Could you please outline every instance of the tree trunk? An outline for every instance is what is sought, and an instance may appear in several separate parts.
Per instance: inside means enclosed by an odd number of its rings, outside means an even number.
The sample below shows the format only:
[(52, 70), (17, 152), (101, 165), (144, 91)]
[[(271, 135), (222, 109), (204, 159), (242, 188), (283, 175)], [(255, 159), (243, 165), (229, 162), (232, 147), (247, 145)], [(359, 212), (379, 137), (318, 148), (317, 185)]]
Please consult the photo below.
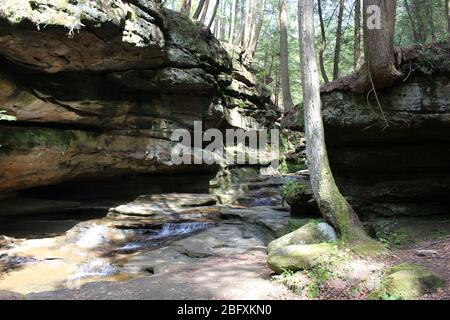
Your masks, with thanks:
[(287, 31), (288, 18), (286, 6), (286, 0), (279, 0), (279, 9), (280, 31), (280, 61), (281, 83), (283, 101), (284, 111), (289, 111), (293, 110), (294, 106), (291, 94), (290, 80), (289, 73), (289, 63), (288, 40), (288, 29)]
[(343, 15), (345, 7), (345, 0), (340, 0), (338, 19), (338, 21), (336, 33), (336, 39), (335, 48), (334, 59), (333, 80), (337, 80), (339, 77), (339, 65), (340, 61), (341, 45), (342, 27), (343, 19)]
[(230, 31), (229, 32), (228, 43), (233, 45), (234, 41), (235, 26), (236, 16), (237, 4), (237, 0), (232, 0), (231, 15)]
[(355, 19), (354, 24), (355, 22), (354, 39), (354, 67), (356, 71), (360, 66), (361, 64), (361, 0), (355, 0)]
[(322, 41), (321, 46), (319, 52), (319, 58), (321, 74), (323, 79), (325, 83), (328, 83), (329, 81), (326, 71), (325, 66), (324, 52), (325, 52), (327, 44), (325, 28), (323, 17), (321, 0), (318, 0), (318, 13), (320, 22), (321, 36)]
[(404, 4), (408, 18), (410, 22), (411, 28), (412, 29), (414, 42), (417, 43), (421, 42), (421, 41), (416, 28), (416, 24), (414, 20), (411, 12), (411, 8), (408, 2), (408, 0), (404, 0)]
[(201, 13), (205, 4), (205, 1), (207, 0), (200, 0), (200, 1), (196, 10), (193, 16), (194, 21), (195, 20), (198, 20)]
[(212, 15), (210, 20), (208, 24), (208, 29), (210, 29), (216, 18), (219, 5), (220, 5), (220, 0), (216, 0), (215, 5), (213, 9)]
[(251, 36), (251, 38), (248, 47), (244, 56), (246, 61), (251, 62), (256, 52), (256, 51), (264, 20), (266, 1), (267, 0), (261, 0), (260, 4), (260, 8), (258, 16), (260, 18), (253, 24), (256, 24), (256, 27)]
[(314, 5), (313, 0), (298, 0), (299, 14), (299, 30), (302, 82), (304, 101), (305, 133), (307, 144), (307, 155), (309, 166), (311, 184), (315, 198), (323, 215), (337, 230), (344, 241), (355, 241), (368, 239), (362, 227), (359, 219), (348, 203), (339, 191), (335, 183), (329, 164), (325, 142), (325, 137), (321, 110), (320, 87), (314, 43), (315, 36), (314, 31)]
[(241, 42), (241, 46), (246, 50), (249, 42), (250, 33), (251, 15), (250, 17), (251, 5), (251, 0), (245, 0), (245, 5), (242, 20), (243, 18), (243, 29)]
[(208, 12), (210, 1), (211, 0), (206, 0), (204, 7), (202, 11), (202, 13), (199, 20), (202, 24), (205, 24), (206, 18)]
[[(389, 87), (403, 75), (396, 67), (394, 44), (395, 23), (396, 11), (396, 0), (364, 0), (364, 40), (365, 60), (364, 64), (358, 73), (358, 79), (354, 84), (352, 89), (356, 92), (367, 92), (372, 89), (379, 89)], [(378, 15), (368, 9), (372, 6), (380, 8), (379, 27), (372, 23), (377, 20), (371, 20)]]
[(274, 90), (273, 88), (275, 95), (275, 99), (274, 99), (277, 109), (279, 109), (279, 100), (280, 82), (280, 77), (279, 66), (276, 66), (275, 71), (275, 75)]
[(429, 26), (431, 35), (432, 37), (432, 41), (435, 42), (437, 41), (434, 23), (433, 18), (433, 10), (432, 6), (433, 6), (432, 2), (429, 0), (425, 0), (424, 3), (425, 11)]
[(447, 21), (448, 25), (448, 32), (450, 36), (450, 0), (448, 0), (445, 2), (446, 6)]
[(180, 12), (188, 16), (190, 16), (191, 10), (191, 0), (182, 0), (182, 2)]
[(418, 29), (418, 35), (421, 43), (425, 43), (426, 41), (426, 34), (422, 16), (421, 11), (421, 7), (418, 1), (419, 0), (412, 0), (412, 9), (415, 15), (416, 20)]

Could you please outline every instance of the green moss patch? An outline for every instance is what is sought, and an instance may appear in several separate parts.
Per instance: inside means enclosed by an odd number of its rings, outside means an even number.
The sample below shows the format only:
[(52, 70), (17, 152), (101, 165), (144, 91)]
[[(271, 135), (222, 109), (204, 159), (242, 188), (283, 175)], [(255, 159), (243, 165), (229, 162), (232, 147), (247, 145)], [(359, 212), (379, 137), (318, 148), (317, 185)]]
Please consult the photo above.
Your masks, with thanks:
[(420, 298), (425, 294), (434, 292), (439, 288), (443, 287), (445, 283), (439, 276), (421, 266), (410, 264), (403, 264), (392, 267), (387, 270), (386, 274), (382, 280), (381, 284), (369, 297), (370, 299), (385, 300), (416, 300)]

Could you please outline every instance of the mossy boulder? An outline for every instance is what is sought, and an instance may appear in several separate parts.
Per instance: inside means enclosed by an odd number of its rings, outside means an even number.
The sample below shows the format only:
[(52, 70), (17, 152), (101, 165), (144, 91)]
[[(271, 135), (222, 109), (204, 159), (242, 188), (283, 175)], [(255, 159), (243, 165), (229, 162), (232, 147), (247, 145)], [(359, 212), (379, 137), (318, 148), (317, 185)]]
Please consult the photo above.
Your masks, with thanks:
[(296, 271), (307, 270), (322, 264), (327, 264), (332, 263), (332, 261), (339, 258), (340, 252), (335, 244), (327, 243), (320, 243), (322, 244), (298, 245), (291, 245), (275, 249), (270, 251), (268, 257), (268, 264), (271, 269), (278, 273), (281, 273), (287, 271)]
[(444, 280), (434, 273), (421, 266), (410, 264), (402, 264), (390, 268), (387, 272), (382, 281), (380, 286), (370, 295), (369, 299), (388, 300), (417, 300), (425, 294), (434, 292), (439, 288), (443, 287), (444, 283)]
[(310, 222), (297, 230), (284, 236), (280, 238), (275, 240), (269, 244), (267, 249), (269, 253), (280, 248), (292, 245), (297, 245), (316, 244), (329, 242), (333, 242), (337, 241), (337, 235), (334, 229), (328, 223), (322, 222), (319, 223), (315, 222)]

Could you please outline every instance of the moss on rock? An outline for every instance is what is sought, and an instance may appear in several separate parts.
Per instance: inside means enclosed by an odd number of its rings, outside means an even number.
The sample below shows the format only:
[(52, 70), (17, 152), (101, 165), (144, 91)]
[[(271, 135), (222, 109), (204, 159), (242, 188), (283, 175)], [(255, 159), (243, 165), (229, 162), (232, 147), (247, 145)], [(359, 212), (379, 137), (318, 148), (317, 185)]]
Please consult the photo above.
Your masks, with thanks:
[(270, 268), (276, 272), (281, 273), (287, 270), (296, 271), (307, 270), (321, 264), (329, 264), (334, 260), (339, 258), (339, 251), (336, 245), (328, 243), (320, 243), (322, 244), (299, 245), (291, 245), (283, 247), (270, 251), (268, 257), (268, 264)]
[(425, 294), (434, 292), (439, 288), (443, 287), (444, 283), (444, 280), (434, 273), (421, 266), (410, 264), (402, 264), (390, 268), (386, 273), (379, 287), (370, 295), (369, 299), (386, 300), (416, 300)]
[(335, 242), (337, 239), (337, 235), (332, 227), (328, 224), (324, 222), (317, 223), (313, 221), (303, 226), (299, 229), (280, 238), (275, 240), (268, 245), (267, 249), (269, 253), (280, 248), (292, 245), (297, 245), (316, 244), (330, 242)]

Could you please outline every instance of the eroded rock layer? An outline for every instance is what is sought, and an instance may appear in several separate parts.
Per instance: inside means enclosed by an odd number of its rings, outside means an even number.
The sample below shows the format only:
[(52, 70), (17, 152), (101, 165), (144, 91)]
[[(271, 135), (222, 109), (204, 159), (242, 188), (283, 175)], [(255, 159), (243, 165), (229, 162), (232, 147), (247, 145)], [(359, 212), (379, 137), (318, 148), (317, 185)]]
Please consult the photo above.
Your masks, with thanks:
[(77, 178), (96, 178), (144, 173), (188, 171), (193, 168), (173, 165), (170, 155), (174, 143), (170, 141), (171, 133), (177, 128), (192, 129), (194, 121), (203, 121), (204, 129), (236, 127), (246, 129), (268, 127), (278, 116), (271, 106), (270, 94), (259, 87), (249, 69), (241, 63), (241, 53), (235, 48), (226, 49), (203, 27), (177, 13), (162, 8), (159, 1), (115, 0), (106, 2), (61, 0), (15, 1), (6, 0), (0, 3), (0, 109), (17, 118), (15, 122), (0, 121), (0, 192), (5, 193), (27, 188), (53, 184)]
[(324, 107), (324, 118), (331, 166), (342, 191), (361, 215), (421, 215), (448, 214), (450, 210), (450, 50), (449, 44), (441, 44), (408, 52), (402, 67), (405, 75), (405, 81), (387, 90), (377, 92), (381, 104), (376, 103), (373, 92), (368, 100), (366, 95), (355, 95), (346, 90), (335, 90), (323, 93)]

